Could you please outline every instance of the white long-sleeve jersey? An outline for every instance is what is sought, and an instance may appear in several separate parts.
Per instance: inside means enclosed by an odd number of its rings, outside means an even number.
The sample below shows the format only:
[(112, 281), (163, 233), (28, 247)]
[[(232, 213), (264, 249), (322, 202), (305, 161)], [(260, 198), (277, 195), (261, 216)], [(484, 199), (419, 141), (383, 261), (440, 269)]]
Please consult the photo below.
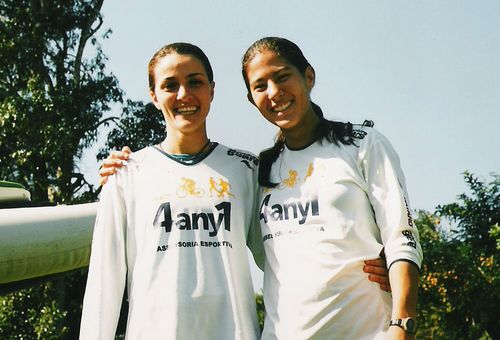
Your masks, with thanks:
[(375, 339), (383, 337), (388, 327), (392, 305), (390, 294), (382, 291), (376, 283), (370, 282), (362, 269), (364, 260), (377, 258), (384, 247), (388, 265), (400, 260), (412, 261), (420, 267), (422, 258), (418, 232), (412, 219), (403, 176), (397, 155), (385, 137), (372, 128), (364, 128), (358, 132), (363, 139), (356, 139), (356, 145), (338, 145), (325, 141), (315, 143), (301, 150), (284, 149), (272, 166), (271, 181), (280, 184), (275, 188), (262, 190), (260, 203), (260, 219), (266, 256), (264, 275), (264, 299), (267, 313), (262, 339), (358, 339)]
[(219, 145), (201, 162), (188, 166), (175, 161), (154, 147), (146, 148), (132, 154), (127, 166), (120, 169), (115, 176), (110, 177), (102, 192), (94, 231), (89, 272), (83, 307), (80, 336), (81, 340), (114, 339), (125, 285), (128, 291), (129, 307), (126, 339), (257, 339), (259, 332), (256, 318), (254, 292), (250, 274), (247, 245), (252, 249), (257, 260), (263, 254), (260, 229), (252, 226), (255, 210), (257, 160), (253, 155)]

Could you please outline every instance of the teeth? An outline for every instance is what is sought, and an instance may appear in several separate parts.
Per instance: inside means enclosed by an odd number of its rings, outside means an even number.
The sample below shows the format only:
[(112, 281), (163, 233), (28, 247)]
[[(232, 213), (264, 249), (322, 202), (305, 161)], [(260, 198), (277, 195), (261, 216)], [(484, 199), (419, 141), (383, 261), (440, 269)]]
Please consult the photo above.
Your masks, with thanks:
[(273, 111), (278, 112), (284, 111), (285, 110), (291, 105), (291, 101), (289, 101), (285, 103), (280, 105), (273, 108)]
[(197, 111), (197, 107), (196, 106), (193, 106), (189, 107), (181, 107), (177, 109), (177, 113), (178, 112), (182, 114), (191, 114)]

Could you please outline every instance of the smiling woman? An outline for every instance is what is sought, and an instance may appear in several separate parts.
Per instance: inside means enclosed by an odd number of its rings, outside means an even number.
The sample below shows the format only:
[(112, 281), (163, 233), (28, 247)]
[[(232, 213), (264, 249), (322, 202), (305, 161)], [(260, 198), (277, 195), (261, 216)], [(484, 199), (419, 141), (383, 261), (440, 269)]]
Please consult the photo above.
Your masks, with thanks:
[(163, 47), (152, 58), (148, 67), (150, 95), (155, 106), (162, 111), (167, 127), (167, 136), (161, 144), (145, 148), (130, 155), (127, 166), (117, 172), (103, 189), (93, 237), (92, 250), (81, 324), (81, 339), (113, 339), (125, 285), (128, 289), (129, 311), (126, 337), (136, 339), (195, 339), (201, 337), (209, 339), (257, 339), (259, 334), (254, 296), (247, 253), (247, 244), (261, 266), (263, 254), (260, 231), (254, 221), (257, 163), (256, 157), (244, 151), (232, 149), (209, 140), (206, 131), (206, 121), (214, 94), (213, 72), (204, 53), (196, 46), (185, 43), (175, 43)]
[[(281, 37), (266, 37), (257, 41), (249, 47), (243, 58), (242, 70), (250, 101), (260, 112), (262, 116), (280, 129), (278, 140), (274, 146), (260, 153), (259, 182), (263, 188), (259, 200), (261, 230), (265, 247), (264, 286), (263, 292), (266, 309), (266, 317), (261, 339), (410, 339), (414, 337), (418, 278), (418, 269), (422, 260), (422, 251), (418, 240), (419, 234), (412, 220), (408, 203), (404, 177), (400, 168), (398, 156), (386, 138), (367, 124), (355, 127), (349, 123), (328, 121), (321, 109), (311, 101), (310, 94), (314, 84), (315, 72), (296, 44)], [(385, 254), (388, 263), (392, 297), (365, 279), (360, 268), (379, 254)]]

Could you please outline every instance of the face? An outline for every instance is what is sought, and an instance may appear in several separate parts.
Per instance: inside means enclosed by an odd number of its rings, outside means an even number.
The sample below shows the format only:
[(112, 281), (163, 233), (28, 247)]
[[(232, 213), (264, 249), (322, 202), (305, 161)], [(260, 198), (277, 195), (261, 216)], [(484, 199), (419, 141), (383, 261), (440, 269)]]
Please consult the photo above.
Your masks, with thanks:
[(162, 111), (167, 124), (168, 131), (177, 131), (184, 134), (197, 133), (205, 133), (205, 123), (214, 93), (214, 82), (210, 83), (202, 63), (195, 57), (191, 55), (180, 55), (175, 53), (171, 53), (161, 58), (157, 63), (154, 70), (155, 88), (149, 93), (155, 106)]
[(249, 84), (250, 90), (248, 98), (259, 110), (266, 119), (284, 131), (298, 127), (306, 119), (308, 115), (315, 115), (312, 109), (310, 98), (310, 92), (314, 84), (314, 70), (309, 66), (304, 75), (295, 67), (286, 62), (283, 58), (270, 51), (266, 51), (257, 55), (247, 64), (246, 73)]

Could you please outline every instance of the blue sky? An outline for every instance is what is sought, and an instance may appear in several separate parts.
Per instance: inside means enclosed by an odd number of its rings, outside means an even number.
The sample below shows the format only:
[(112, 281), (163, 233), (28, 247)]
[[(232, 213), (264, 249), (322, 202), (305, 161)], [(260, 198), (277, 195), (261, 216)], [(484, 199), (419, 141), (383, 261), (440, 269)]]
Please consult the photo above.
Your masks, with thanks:
[[(258, 38), (271, 35), (285, 37), (297, 43), (316, 70), (316, 84), (311, 96), (329, 118), (354, 122), (370, 119), (375, 121), (375, 127), (388, 137), (399, 154), (406, 177), (412, 208), (431, 210), (437, 205), (455, 201), (457, 195), (467, 190), (461, 174), (465, 169), (487, 179), (491, 172), (500, 172), (500, 144), (498, 135), (500, 121), (500, 1), (485, 1), (415, 1), (394, 0), (306, 1), (292, 0), (212, 1), (106, 0), (103, 7), (104, 27), (111, 28), (114, 34), (101, 44), (108, 59), (108, 69), (116, 75), (128, 98), (149, 101), (146, 66), (153, 53), (167, 42), (182, 41), (193, 42), (203, 49), (210, 59), (215, 72), (216, 92), (208, 123), (209, 137), (213, 140), (257, 153), (271, 144), (276, 130), (248, 103), (240, 69), (241, 57), (248, 46)], [(86, 155), (81, 167), (91, 180), (96, 181), (97, 166), (92, 149)], [(102, 133), (98, 144), (103, 146), (106, 135)]]

